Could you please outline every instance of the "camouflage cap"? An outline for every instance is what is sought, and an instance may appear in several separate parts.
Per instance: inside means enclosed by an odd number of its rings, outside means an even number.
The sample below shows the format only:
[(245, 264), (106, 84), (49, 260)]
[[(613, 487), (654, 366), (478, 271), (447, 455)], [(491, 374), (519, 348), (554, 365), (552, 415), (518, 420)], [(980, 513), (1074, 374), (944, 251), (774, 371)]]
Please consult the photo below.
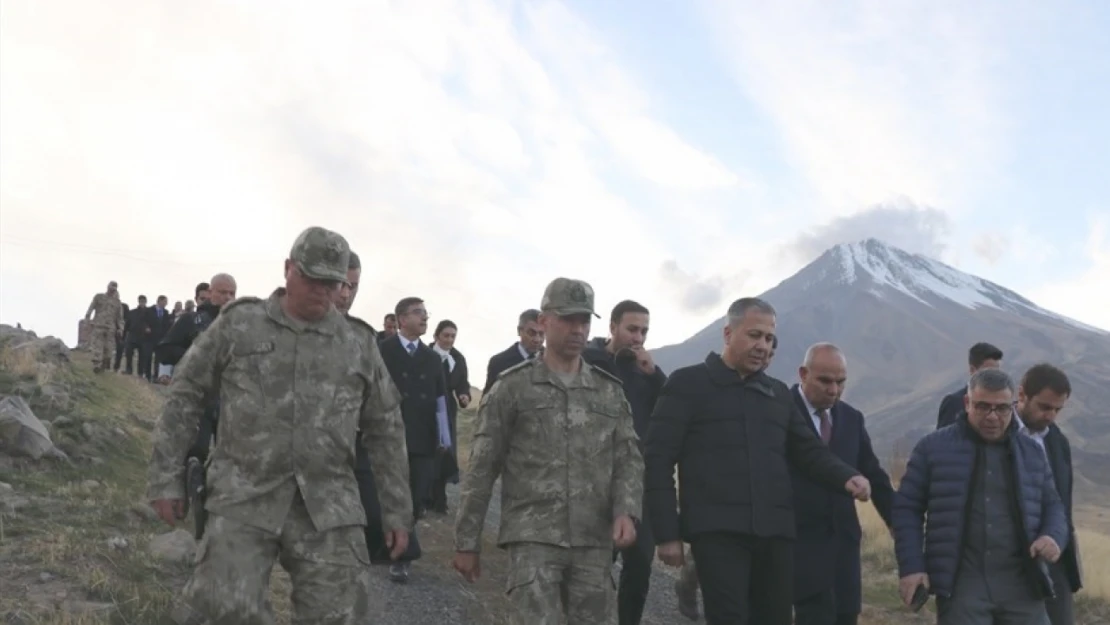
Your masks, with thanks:
[(585, 281), (560, 277), (552, 281), (545, 289), (540, 308), (542, 312), (552, 313), (559, 316), (565, 316), (579, 314), (589, 314), (601, 318), (594, 310), (594, 292), (591, 286)]
[(338, 233), (319, 227), (314, 226), (303, 231), (296, 240), (290, 252), (290, 258), (306, 277), (321, 280), (346, 282), (350, 251), (348, 242)]

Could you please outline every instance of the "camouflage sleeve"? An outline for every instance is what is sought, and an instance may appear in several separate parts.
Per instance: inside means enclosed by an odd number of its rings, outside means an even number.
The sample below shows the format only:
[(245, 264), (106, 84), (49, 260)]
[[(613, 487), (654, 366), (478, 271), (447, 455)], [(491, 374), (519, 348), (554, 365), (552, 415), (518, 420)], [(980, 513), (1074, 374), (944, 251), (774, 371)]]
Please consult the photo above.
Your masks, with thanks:
[(361, 443), (368, 453), (382, 512), (382, 523), (385, 530), (408, 530), (412, 525), (413, 504), (411, 499), (409, 468), (404, 424), (400, 407), (401, 397), (373, 340), (367, 343), (369, 385), (360, 416)]
[(510, 426), (514, 409), (511, 394), (502, 380), (498, 380), (481, 399), (467, 464), (460, 487), (460, 497), (455, 528), (456, 551), (480, 553), (482, 533), (494, 484), (501, 473), (508, 451), (510, 436)]
[(189, 449), (194, 443), (206, 405), (205, 398), (216, 394), (221, 374), (228, 361), (228, 356), (232, 342), (230, 321), (222, 315), (194, 344), (191, 352), (176, 366), (169, 395), (154, 433), (152, 454), (148, 470), (148, 499), (184, 499), (184, 460)]
[(86, 321), (91, 319), (93, 312), (97, 309), (97, 304), (100, 298), (100, 294), (95, 294), (87, 310), (85, 317)]
[(644, 476), (644, 463), (637, 435), (634, 429), (630, 404), (619, 389), (620, 415), (614, 442), (615, 447), (612, 489), (614, 519), (625, 515), (639, 519), (642, 514), (642, 507)]

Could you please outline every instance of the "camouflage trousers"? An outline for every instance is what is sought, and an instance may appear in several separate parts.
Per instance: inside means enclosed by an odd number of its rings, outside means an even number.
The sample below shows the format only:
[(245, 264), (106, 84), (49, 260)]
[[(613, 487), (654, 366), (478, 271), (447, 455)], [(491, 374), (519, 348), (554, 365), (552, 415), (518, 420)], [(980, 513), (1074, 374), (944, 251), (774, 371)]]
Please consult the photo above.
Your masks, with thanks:
[(90, 333), (89, 342), (92, 361), (95, 368), (106, 370), (111, 368), (112, 360), (116, 347), (116, 338), (112, 327), (108, 326), (93, 325)]
[(510, 563), (507, 590), (513, 608), (512, 625), (609, 625), (616, 622), (616, 585), (612, 571), (612, 548), (566, 548), (540, 543), (513, 543), (508, 546)]
[(215, 514), (209, 516), (205, 533), (197, 550), (195, 570), (184, 591), (185, 597), (195, 611), (208, 618), (209, 625), (271, 625), (275, 623), (269, 600), (271, 572), (277, 560), (289, 574), (292, 584), (292, 624), (297, 625), (364, 625), (369, 617), (369, 560), (362, 526), (346, 526), (322, 532), (315, 531), (302, 498), (298, 493), (279, 535)]

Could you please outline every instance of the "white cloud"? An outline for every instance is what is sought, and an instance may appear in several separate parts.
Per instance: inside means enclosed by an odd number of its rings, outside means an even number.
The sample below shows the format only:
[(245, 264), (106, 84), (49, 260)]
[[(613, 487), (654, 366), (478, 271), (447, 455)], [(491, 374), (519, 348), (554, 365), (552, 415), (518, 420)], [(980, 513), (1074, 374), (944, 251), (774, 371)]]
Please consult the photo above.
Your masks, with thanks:
[[(77, 320), (94, 292), (116, 278), (126, 299), (161, 293), (186, 300), (195, 283), (223, 270), (235, 274), (242, 294), (266, 295), (280, 280), (280, 264), (298, 230), (312, 224), (343, 231), (367, 267), (357, 311), (375, 324), (400, 296), (421, 294), (437, 317), (450, 316), (462, 326), (460, 345), (478, 363), (510, 341), (518, 311), (537, 305), (545, 282), (560, 274), (593, 281), (602, 310), (629, 296), (651, 305), (661, 338), (681, 339), (690, 331), (679, 304), (655, 300), (657, 260), (670, 257), (666, 243), (643, 227), (643, 211), (628, 204), (600, 173), (615, 164), (677, 193), (735, 186), (741, 178), (652, 117), (650, 102), (605, 49), (570, 11), (550, 1), (515, 15), (499, 1), (323, 4), (201, 1), (181, 10), (174, 4), (5, 2), (0, 27), (0, 161), (0, 223), (2, 231), (0, 319), (74, 341)], [(712, 223), (689, 223), (690, 231), (715, 229)], [(559, 49), (590, 52), (551, 59)]]
[(779, 2), (704, 0), (707, 20), (742, 85), (778, 126), (788, 151), (816, 193), (827, 215), (858, 209), (903, 194), (923, 203), (950, 209), (968, 188), (994, 173), (990, 169), (1004, 148), (1005, 100), (998, 87), (1000, 69), (999, 34), (1012, 24), (1013, 5), (954, 2), (911, 4), (864, 0), (845, 3), (816, 0), (786, 0)]
[(1087, 238), (1083, 246), (1083, 253), (1088, 263), (1086, 269), (1074, 277), (1045, 284), (1031, 293), (1030, 299), (1043, 307), (1092, 326), (1110, 331), (1110, 219), (1105, 211), (1091, 217)]

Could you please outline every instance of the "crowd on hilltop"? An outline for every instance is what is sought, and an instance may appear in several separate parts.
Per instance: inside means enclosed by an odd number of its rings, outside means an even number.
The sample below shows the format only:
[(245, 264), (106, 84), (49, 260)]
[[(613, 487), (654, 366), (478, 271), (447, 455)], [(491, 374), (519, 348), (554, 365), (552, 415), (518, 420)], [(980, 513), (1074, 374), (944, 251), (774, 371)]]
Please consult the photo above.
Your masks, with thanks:
[[(778, 345), (778, 314), (770, 301), (741, 297), (728, 308), (719, 351), (669, 373), (659, 369), (646, 347), (651, 312), (635, 300), (622, 300), (608, 315), (607, 338), (588, 340), (595, 311), (593, 287), (581, 280), (555, 278), (544, 288), (539, 307), (518, 314), (514, 344), (490, 358), (465, 472), (459, 472), (457, 413), (472, 402), (466, 359), (454, 345), (458, 327), (443, 319), (425, 344), (429, 314), (421, 297), (401, 298), (380, 331), (349, 313), (358, 293), (362, 264), (341, 234), (311, 227), (299, 235), (285, 264), (285, 285), (265, 298), (238, 297), (233, 277), (221, 273), (197, 288), (195, 311), (183, 311), (159, 334), (163, 314), (141, 306), (123, 315), (115, 282), (90, 305), (94, 367), (101, 372), (112, 366), (111, 340), (137, 340), (174, 381), (156, 433), (147, 495), (160, 518), (171, 524), (183, 517), (186, 494), (207, 496), (193, 504), (204, 539), (186, 595), (198, 610), (239, 623), (265, 623), (269, 570), (279, 558), (292, 577), (295, 621), (351, 624), (366, 622), (363, 565), (387, 564), (392, 581), (406, 583), (421, 552), (415, 522), (430, 513), (447, 514), (446, 484), (459, 482), (453, 566), (468, 582), (481, 576), (482, 534), (496, 481), (502, 482), (498, 545), (509, 551), (508, 592), (516, 624), (640, 624), (655, 559), (683, 570), (674, 588), (682, 615), (699, 619), (698, 592), (708, 625), (855, 625), (862, 610), (861, 530), (855, 501), (872, 502), (894, 538), (901, 600), (915, 611), (934, 596), (940, 625), (1073, 625), (1072, 595), (1082, 587), (1072, 514), (1072, 465), (1068, 440), (1055, 422), (1073, 392), (1066, 373), (1051, 364), (1037, 364), (1015, 378), (1002, 370), (1002, 350), (982, 342), (968, 350), (968, 382), (942, 400), (935, 430), (915, 445), (902, 480), (894, 485), (872, 448), (863, 413), (841, 399), (849, 377), (849, 355), (826, 341), (808, 347), (792, 385), (766, 374)], [(184, 467), (208, 467), (197, 492)], [(609, 576), (617, 557), (624, 561), (618, 583)]]

